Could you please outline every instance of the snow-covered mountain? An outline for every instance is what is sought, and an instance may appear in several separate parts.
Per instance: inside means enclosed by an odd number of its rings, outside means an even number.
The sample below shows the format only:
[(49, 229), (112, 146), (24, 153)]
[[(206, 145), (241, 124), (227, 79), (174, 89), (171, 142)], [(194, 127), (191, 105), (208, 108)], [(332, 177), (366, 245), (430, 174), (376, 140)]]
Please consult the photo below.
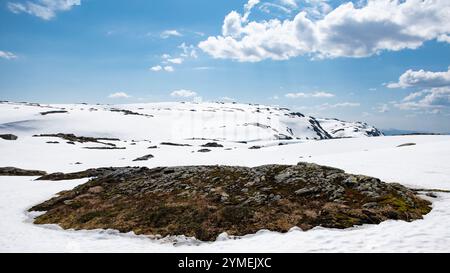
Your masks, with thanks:
[(90, 105), (86, 104), (46, 105), (31, 103), (21, 103), (1, 102), (0, 107), (0, 133), (11, 133), (19, 135), (63, 133), (70, 133), (100, 137), (113, 137), (125, 140), (140, 139), (147, 139), (165, 141), (178, 140), (206, 139), (220, 141), (245, 142), (303, 140), (317, 140), (335, 138), (378, 136), (382, 135), (377, 129), (366, 124), (358, 122), (354, 123), (330, 119), (318, 119), (291, 111), (286, 108), (248, 104), (226, 103), (207, 103), (179, 102), (114, 105)]
[(383, 136), (383, 133), (381, 131), (374, 127), (362, 122), (349, 122), (336, 119), (318, 118), (317, 120), (325, 131), (326, 131), (334, 138), (340, 138), (363, 137), (372, 137)]

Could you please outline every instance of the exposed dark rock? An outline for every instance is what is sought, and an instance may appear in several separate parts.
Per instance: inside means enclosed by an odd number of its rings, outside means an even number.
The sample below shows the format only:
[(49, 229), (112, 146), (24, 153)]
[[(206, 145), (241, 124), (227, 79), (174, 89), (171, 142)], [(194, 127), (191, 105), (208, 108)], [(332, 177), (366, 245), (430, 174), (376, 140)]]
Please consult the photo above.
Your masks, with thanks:
[(48, 111), (39, 113), (44, 116), (50, 114), (57, 114), (64, 113), (68, 113), (68, 111), (62, 110), (56, 110), (52, 111)]
[(201, 149), (199, 150), (198, 151), (198, 152), (203, 153), (211, 152), (211, 150), (209, 149)]
[(83, 147), (84, 149), (95, 150), (123, 150), (127, 148), (125, 147)]
[(116, 146), (115, 144), (111, 143), (106, 143), (102, 141), (120, 141), (120, 139), (114, 138), (99, 138), (91, 137), (77, 136), (73, 134), (69, 134), (59, 133), (57, 134), (45, 134), (35, 135), (32, 137), (55, 137), (60, 138), (66, 140), (70, 142), (89, 143), (89, 142), (102, 144), (110, 146)]
[(134, 115), (138, 116), (153, 117), (152, 115), (144, 114), (136, 112), (130, 111), (131, 110), (118, 109), (114, 108), (109, 110), (112, 112), (119, 112), (124, 114), (125, 115)]
[(28, 170), (12, 167), (0, 167), (0, 176), (40, 176), (48, 174), (44, 171), (34, 170)]
[(0, 134), (0, 138), (6, 140), (16, 140), (19, 138), (15, 135), (11, 134)]
[(146, 155), (135, 159), (132, 161), (146, 161), (152, 158), (154, 158), (154, 156), (150, 154), (148, 155)]
[(48, 174), (44, 173), (41, 177), (35, 180), (38, 180), (55, 181), (70, 180), (86, 178), (103, 176), (114, 172), (118, 170), (120, 168), (92, 168), (83, 171), (71, 173), (60, 173), (62, 172)]
[(249, 149), (260, 149), (263, 147), (259, 146), (253, 146), (249, 147)]
[(192, 145), (186, 144), (182, 144), (167, 142), (163, 142), (161, 143), (160, 144), (160, 145), (173, 146), (190, 146)]
[(401, 147), (414, 146), (417, 144), (415, 143), (406, 143), (404, 144), (399, 145), (396, 147)]
[(208, 143), (207, 143), (203, 145), (201, 145), (201, 147), (210, 148), (223, 148), (224, 146), (220, 144), (219, 144), (216, 142), (210, 142)]
[(155, 145), (154, 146), (150, 146), (146, 149), (155, 149), (159, 148)]
[(49, 144), (59, 144), (59, 142), (57, 141), (49, 141), (45, 143)]
[(57, 224), (66, 229), (116, 229), (123, 233), (132, 231), (137, 234), (160, 235), (179, 235), (192, 236), (205, 241), (215, 240), (220, 233), (225, 232), (238, 236), (254, 233), (262, 229), (285, 232), (295, 226), (307, 230), (317, 226), (332, 228), (346, 228), (364, 224), (376, 224), (389, 219), (410, 221), (421, 218), (431, 210), (430, 203), (416, 196), (414, 192), (398, 184), (388, 184), (371, 177), (347, 174), (343, 170), (306, 163), (296, 165), (269, 165), (252, 168), (227, 166), (200, 166), (160, 168), (108, 168), (95, 173), (91, 170), (81, 176), (98, 176), (88, 182), (34, 207), (29, 211), (47, 211), (35, 219), (35, 224)]

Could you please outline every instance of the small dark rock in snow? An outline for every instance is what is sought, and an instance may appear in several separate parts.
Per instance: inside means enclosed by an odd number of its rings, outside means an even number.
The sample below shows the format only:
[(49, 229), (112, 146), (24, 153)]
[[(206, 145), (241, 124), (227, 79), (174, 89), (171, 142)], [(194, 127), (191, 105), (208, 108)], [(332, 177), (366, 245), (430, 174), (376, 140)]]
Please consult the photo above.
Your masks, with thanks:
[(431, 192), (430, 192), (425, 195), (432, 198), (437, 198), (437, 195)]
[(407, 143), (399, 145), (396, 147), (403, 147), (410, 146), (414, 146), (417, 144), (415, 143)]
[(45, 143), (49, 144), (59, 144), (59, 142), (57, 141), (49, 141)]
[(146, 161), (152, 158), (154, 158), (154, 156), (150, 154), (148, 155), (146, 155), (135, 159), (132, 161)]
[(1, 134), (0, 137), (1, 139), (8, 140), (16, 140), (19, 138), (15, 135), (11, 134)]
[(161, 143), (160, 144), (160, 145), (173, 146), (190, 146), (192, 145), (186, 144), (182, 144), (167, 142), (163, 142)]
[(127, 148), (125, 147), (83, 147), (84, 149), (95, 150), (123, 150)]
[(51, 111), (43, 112), (39, 113), (44, 116), (50, 114), (55, 114), (64, 113), (68, 113), (68, 111), (62, 110), (57, 110), (55, 111)]
[(151, 146), (146, 149), (155, 149), (159, 148), (155, 145), (156, 146)]
[(201, 147), (214, 148), (220, 148), (224, 147), (224, 146), (215, 142), (211, 142), (207, 143), (203, 145), (201, 145)]
[(263, 147), (259, 146), (253, 146), (248, 149), (260, 149)]
[(210, 152), (212, 151), (210, 149), (201, 149), (197, 151), (203, 153)]

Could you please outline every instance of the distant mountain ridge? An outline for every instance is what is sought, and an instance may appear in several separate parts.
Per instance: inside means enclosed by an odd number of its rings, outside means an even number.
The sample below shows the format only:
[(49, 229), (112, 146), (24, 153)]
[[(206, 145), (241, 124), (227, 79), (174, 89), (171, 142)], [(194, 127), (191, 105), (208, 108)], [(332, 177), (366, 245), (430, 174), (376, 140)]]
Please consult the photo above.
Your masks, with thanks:
[(374, 137), (384, 135), (379, 129), (362, 122), (349, 122), (336, 119), (316, 118), (285, 108), (252, 104), (201, 102), (203, 103), (185, 102), (169, 102), (114, 105), (86, 104), (57, 104), (47, 105), (32, 103), (22, 103), (0, 102), (0, 133), (12, 133), (29, 135), (38, 134), (72, 133), (80, 135), (96, 137), (117, 137), (123, 139), (143, 139), (163, 141), (175, 140), (206, 139), (221, 141), (244, 142), (306, 140), (319, 140), (337, 138)]

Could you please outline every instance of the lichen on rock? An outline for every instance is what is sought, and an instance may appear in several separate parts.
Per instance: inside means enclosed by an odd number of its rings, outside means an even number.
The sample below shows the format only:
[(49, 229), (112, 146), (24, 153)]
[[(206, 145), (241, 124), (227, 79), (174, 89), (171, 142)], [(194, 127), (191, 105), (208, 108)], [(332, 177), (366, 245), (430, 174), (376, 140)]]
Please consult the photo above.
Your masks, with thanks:
[(196, 238), (203, 241), (214, 241), (220, 233), (225, 232), (230, 235), (239, 236), (255, 233), (263, 228), (284, 233), (297, 226), (304, 230), (319, 226), (330, 228), (346, 228), (364, 224), (376, 224), (389, 219), (410, 221), (421, 218), (431, 210), (430, 203), (416, 196), (414, 192), (399, 184), (389, 184), (372, 177), (348, 174), (339, 169), (307, 163), (300, 163), (296, 165), (266, 165), (253, 168), (229, 166), (203, 166), (146, 168), (142, 167), (129, 167), (108, 169), (96, 173), (97, 177), (88, 182), (30, 209), (32, 211), (47, 211), (35, 219), (35, 224), (58, 224), (65, 229), (114, 229), (124, 232), (132, 231), (139, 234), (168, 236), (173, 235), (183, 235)]

